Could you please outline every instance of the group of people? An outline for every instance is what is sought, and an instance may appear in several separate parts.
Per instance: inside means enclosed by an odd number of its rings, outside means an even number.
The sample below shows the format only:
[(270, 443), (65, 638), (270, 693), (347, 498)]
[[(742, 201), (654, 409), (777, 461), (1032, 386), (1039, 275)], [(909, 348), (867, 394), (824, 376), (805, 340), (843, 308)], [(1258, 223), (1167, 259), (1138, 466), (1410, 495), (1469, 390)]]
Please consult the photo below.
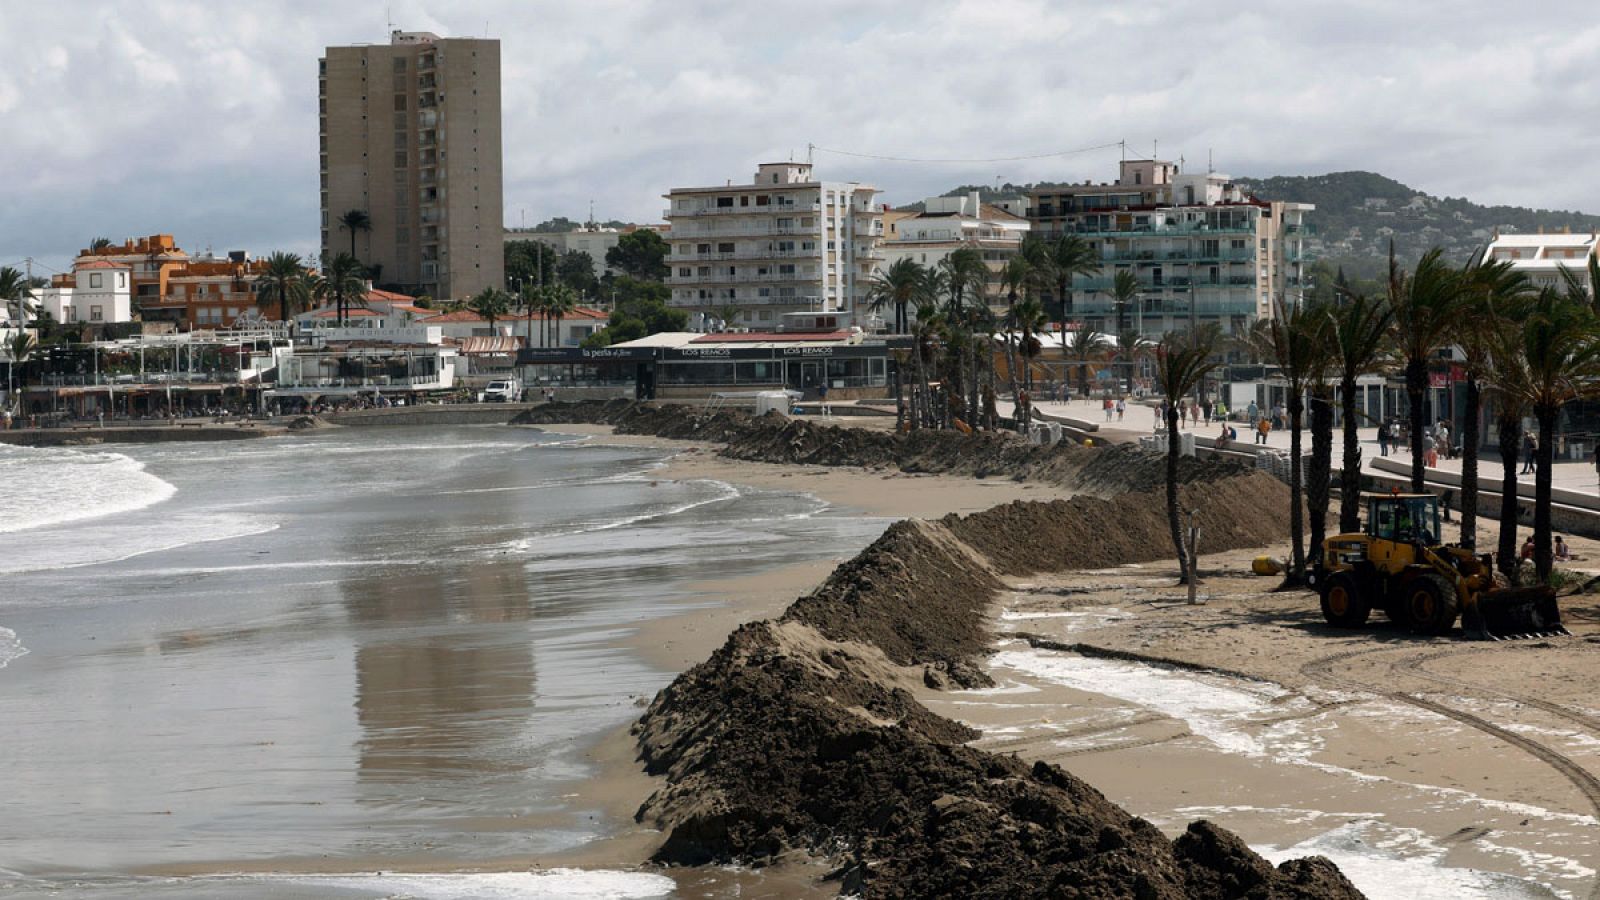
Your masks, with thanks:
[[(1229, 411), (1224, 401), (1205, 401), (1191, 400), (1187, 404), (1180, 400), (1175, 404), (1181, 427), (1199, 426), (1212, 422), (1227, 422)], [(1168, 409), (1168, 401), (1162, 400), (1156, 408), (1156, 420), (1158, 429), (1164, 425)], [(1118, 420), (1121, 420), (1122, 400), (1118, 399)]]
[[(1565, 562), (1574, 560), (1569, 547), (1565, 541), (1563, 536), (1558, 534), (1553, 537), (1552, 557), (1556, 561)], [(1535, 547), (1533, 535), (1529, 535), (1522, 546), (1519, 554), (1520, 560), (1532, 561), (1535, 557)]]

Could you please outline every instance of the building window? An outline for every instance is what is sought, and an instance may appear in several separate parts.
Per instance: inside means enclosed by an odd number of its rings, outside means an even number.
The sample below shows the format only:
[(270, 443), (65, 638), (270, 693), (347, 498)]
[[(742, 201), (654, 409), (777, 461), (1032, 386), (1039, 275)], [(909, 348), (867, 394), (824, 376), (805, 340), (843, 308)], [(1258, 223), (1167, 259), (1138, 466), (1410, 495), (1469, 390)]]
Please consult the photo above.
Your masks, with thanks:
[(397, 94), (394, 98), (394, 111), (399, 112), (404, 112), (407, 108), (407, 99), (405, 94)]
[(72, 323), (77, 321), (77, 310), (75, 306), (66, 306), (67, 322)]
[(102, 275), (99, 273), (90, 273), (89, 286), (92, 288), (102, 288)]
[(92, 305), (90, 312), (90, 320), (96, 322), (103, 321), (103, 307), (99, 305)]

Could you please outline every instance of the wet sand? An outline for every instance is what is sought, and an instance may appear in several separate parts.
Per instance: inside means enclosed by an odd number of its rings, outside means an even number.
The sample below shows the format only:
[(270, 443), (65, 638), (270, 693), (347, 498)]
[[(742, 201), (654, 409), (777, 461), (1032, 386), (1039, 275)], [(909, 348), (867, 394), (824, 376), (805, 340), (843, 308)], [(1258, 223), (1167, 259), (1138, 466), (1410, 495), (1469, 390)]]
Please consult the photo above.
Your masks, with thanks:
[[(1562, 600), (1575, 639), (1490, 645), (1413, 637), (1378, 622), (1362, 632), (1334, 632), (1324, 627), (1312, 593), (1272, 593), (1276, 581), (1248, 574), (1249, 560), (1275, 547), (1204, 557), (1206, 606), (1183, 607), (1170, 562), (1020, 579), (993, 609), (998, 639), (990, 666), (996, 689), (947, 692), (924, 689), (913, 671), (896, 680), (935, 711), (985, 730), (975, 747), (1057, 763), (1102, 790), (1114, 801), (1174, 834), (1195, 818), (1208, 818), (1236, 832), (1273, 859), (1315, 853), (1332, 856), (1374, 896), (1587, 896), (1600, 865), (1600, 793), (1584, 786), (1600, 768), (1600, 718), (1594, 662), (1600, 650), (1600, 604), (1586, 598)], [(929, 517), (984, 508), (1014, 499), (1050, 499), (1064, 492), (1040, 485), (728, 461), (689, 442), (607, 435), (607, 428), (588, 428), (599, 440), (679, 448), (665, 474), (800, 490), (882, 515)], [(647, 658), (673, 669), (702, 660), (738, 623), (773, 615), (828, 574), (821, 561), (755, 578), (696, 585), (729, 604), (649, 624), (638, 635)], [(596, 748), (593, 759), (606, 775), (591, 785), (622, 815), (652, 787), (632, 763), (632, 739), (623, 729)], [(621, 864), (652, 846), (653, 833), (642, 829), (597, 851), (594, 862)], [(1147, 656), (1152, 662), (1131, 662), (1031, 646), (1021, 635)], [(1600, 543), (1579, 539), (1571, 569), (1600, 571)], [(1484, 521), (1479, 546), (1493, 546), (1495, 522)], [(1162, 659), (1215, 669), (1210, 672), (1172, 669)], [(1537, 746), (1508, 743), (1507, 733)]]

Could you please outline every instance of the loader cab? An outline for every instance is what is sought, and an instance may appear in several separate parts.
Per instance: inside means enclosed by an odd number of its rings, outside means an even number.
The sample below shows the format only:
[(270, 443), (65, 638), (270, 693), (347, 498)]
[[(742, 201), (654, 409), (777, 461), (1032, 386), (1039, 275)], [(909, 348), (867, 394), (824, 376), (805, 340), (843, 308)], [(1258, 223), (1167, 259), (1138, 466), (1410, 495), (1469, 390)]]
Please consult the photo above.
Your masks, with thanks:
[(1405, 544), (1437, 545), (1441, 538), (1438, 501), (1433, 495), (1420, 494), (1396, 494), (1392, 495), (1369, 495), (1367, 524), (1369, 537)]

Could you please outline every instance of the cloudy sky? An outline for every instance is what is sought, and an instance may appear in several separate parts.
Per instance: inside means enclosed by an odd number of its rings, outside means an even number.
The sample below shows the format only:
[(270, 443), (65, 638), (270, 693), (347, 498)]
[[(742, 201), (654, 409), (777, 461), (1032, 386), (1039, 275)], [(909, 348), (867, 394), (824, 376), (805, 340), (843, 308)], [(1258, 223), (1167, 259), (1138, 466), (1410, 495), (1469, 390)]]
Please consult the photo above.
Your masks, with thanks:
[[(976, 160), (1047, 154), (1123, 141), (1142, 156), (1159, 140), (1160, 154), (1238, 174), (1311, 174), (1357, 168), (1378, 171), (1431, 193), (1600, 213), (1600, 29), (1584, 3), (1541, 0), (1534, 15), (1509, 15), (1503, 2), (1348, 0), (1331, 3), (1024, 0), (815, 0), (793, 5), (734, 0), (450, 0), (390, 0), (386, 11), (398, 28), (502, 40), (507, 224), (585, 214), (591, 199), (599, 217), (656, 222), (666, 188), (747, 179), (758, 161), (804, 156), (807, 144), (880, 156)], [(385, 41), (385, 0), (233, 0), (218, 2), (61, 0), (45, 3), (4, 0), (0, 37), (8, 58), (0, 73), (0, 265), (31, 255), (58, 269), (92, 238), (173, 232), (185, 249), (314, 250), (318, 235), (316, 61), (326, 45)], [(1105, 178), (1119, 159), (1115, 148), (1038, 159), (964, 163), (889, 162), (818, 153), (820, 177), (871, 182), (902, 203), (960, 183)]]

